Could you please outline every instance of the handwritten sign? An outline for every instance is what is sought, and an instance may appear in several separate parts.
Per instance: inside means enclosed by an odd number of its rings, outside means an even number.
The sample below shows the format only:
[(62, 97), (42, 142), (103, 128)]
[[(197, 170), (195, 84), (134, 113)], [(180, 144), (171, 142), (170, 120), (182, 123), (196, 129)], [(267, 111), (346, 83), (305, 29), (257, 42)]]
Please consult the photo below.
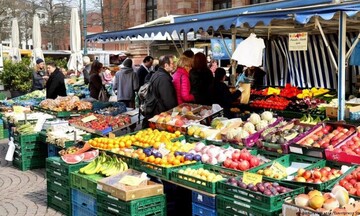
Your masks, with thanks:
[(116, 137), (117, 136), (113, 133), (111, 131), (108, 135), (110, 139), (111, 138), (112, 139)]
[(270, 168), (272, 171), (273, 169), (274, 174), (278, 174), (280, 176), (285, 176), (283, 177), (287, 176), (287, 174), (286, 167), (285, 167), (279, 163), (275, 161)]
[(128, 176), (123, 177), (119, 182), (119, 183), (132, 186), (138, 186), (145, 180), (143, 179), (138, 177), (132, 176), (126, 175)]
[(289, 33), (289, 51), (306, 51), (307, 49), (308, 36), (307, 32), (301, 32), (299, 33)]
[(254, 185), (258, 184), (256, 183), (260, 183), (262, 182), (262, 178), (263, 176), (258, 174), (252, 173), (244, 172), (243, 177), (243, 183), (247, 184), (247, 185), (251, 183)]
[(82, 123), (83, 121), (84, 123), (92, 121), (98, 119), (93, 115), (89, 115), (91, 116), (88, 116), (82, 119)]
[(25, 108), (21, 106), (13, 106), (13, 109), (15, 113), (23, 113)]

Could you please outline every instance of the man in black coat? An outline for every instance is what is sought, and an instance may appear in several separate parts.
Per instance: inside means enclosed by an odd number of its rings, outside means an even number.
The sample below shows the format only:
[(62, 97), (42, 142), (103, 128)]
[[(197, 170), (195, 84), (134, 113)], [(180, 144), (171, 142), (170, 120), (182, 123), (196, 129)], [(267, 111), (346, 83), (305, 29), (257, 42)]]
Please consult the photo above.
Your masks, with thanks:
[(150, 73), (150, 69), (153, 63), (154, 58), (150, 56), (146, 56), (143, 60), (143, 62), (137, 71), (137, 75), (139, 80), (139, 86), (141, 87), (145, 82), (145, 77)]
[(64, 74), (57, 68), (55, 63), (53, 62), (51, 62), (47, 64), (47, 71), (50, 76), (46, 84), (46, 98), (51, 99), (56, 99), (58, 95), (59, 96), (66, 96), (66, 95), (65, 78)]

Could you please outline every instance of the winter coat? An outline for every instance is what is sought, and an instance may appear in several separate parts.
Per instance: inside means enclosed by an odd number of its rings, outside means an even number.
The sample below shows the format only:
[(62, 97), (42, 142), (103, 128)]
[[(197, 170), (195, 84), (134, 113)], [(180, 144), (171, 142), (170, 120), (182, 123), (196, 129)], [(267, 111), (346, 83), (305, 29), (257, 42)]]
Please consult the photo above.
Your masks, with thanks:
[(98, 100), (98, 98), (100, 91), (102, 87), (102, 80), (99, 74), (94, 73), (90, 75), (89, 82), (89, 86), (90, 96), (95, 99)]
[(137, 73), (136, 71), (139, 81), (139, 86), (141, 86), (145, 83), (145, 79), (148, 74), (149, 74), (149, 70), (145, 67), (147, 66), (141, 65), (137, 71)]
[(210, 69), (206, 68), (204, 69), (199, 69), (195, 70), (195, 69), (190, 70), (190, 77), (191, 93), (194, 97), (194, 101), (196, 104), (207, 105), (211, 105), (212, 103), (212, 96), (213, 80), (214, 78), (212, 73)]
[(233, 93), (231, 93), (228, 87), (225, 83), (217, 81), (215, 81), (214, 84), (213, 95), (214, 93), (214, 101), (212, 101), (216, 104), (219, 104), (224, 110), (224, 116), (227, 117), (231, 117), (230, 114), (231, 113), (230, 110), (232, 103), (234, 102), (240, 97), (241, 93), (239, 90), (238, 90)]
[(152, 88), (159, 101), (152, 116), (159, 114), (162, 112), (167, 111), (177, 106), (176, 94), (172, 81), (174, 80), (173, 79), (170, 74), (160, 67), (157, 72), (154, 73), (151, 77), (149, 81), (150, 82), (152, 82)]
[(45, 72), (41, 71), (33, 71), (32, 76), (32, 91), (39, 90), (43, 90), (44, 88), (44, 84), (45, 82), (42, 74), (40, 74)]
[(135, 96), (134, 92), (138, 90), (139, 88), (139, 83), (138, 78), (136, 74), (133, 69), (128, 67), (125, 67), (116, 73), (115, 77), (114, 90), (117, 90), (117, 99), (118, 101), (123, 100), (134, 100)]
[(88, 66), (87, 64), (83, 70), (84, 83), (87, 84), (89, 84), (90, 80), (90, 74), (89, 76), (91, 68), (91, 64), (88, 64)]
[(65, 77), (63, 73), (57, 68), (56, 68), (54, 72), (50, 75), (48, 80), (46, 84), (46, 98), (51, 99), (56, 99), (58, 95), (59, 96), (64, 96), (68, 95), (66, 93), (65, 80), (64, 82)]
[(190, 92), (190, 85), (189, 74), (184, 68), (178, 67), (178, 68), (174, 74), (173, 77), (173, 84), (175, 88), (176, 93), (177, 101), (179, 105), (186, 102), (192, 102), (194, 101), (194, 97)]

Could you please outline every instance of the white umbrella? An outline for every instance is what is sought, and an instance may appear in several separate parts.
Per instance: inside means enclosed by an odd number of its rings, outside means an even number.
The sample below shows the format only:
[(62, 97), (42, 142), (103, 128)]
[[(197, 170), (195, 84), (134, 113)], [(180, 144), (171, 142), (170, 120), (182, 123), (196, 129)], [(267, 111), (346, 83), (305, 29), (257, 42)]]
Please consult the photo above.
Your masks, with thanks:
[(80, 22), (79, 20), (77, 8), (72, 8), (71, 14), (70, 27), (70, 41), (71, 55), (68, 63), (67, 66), (69, 70), (75, 70), (75, 74), (77, 71), (81, 71), (83, 67), (83, 64), (81, 50), (81, 39)]
[(21, 56), (19, 48), (19, 31), (17, 18), (13, 18), (12, 23), (12, 31), (11, 40), (12, 46), (10, 52), (11, 59), (15, 62), (17, 62), (21, 61)]
[(33, 42), (32, 60), (32, 64), (35, 65), (36, 65), (36, 60), (40, 58), (44, 60), (44, 56), (41, 48), (41, 44), (42, 40), (41, 37), (41, 33), (39, 17), (35, 14), (33, 20), (32, 38)]

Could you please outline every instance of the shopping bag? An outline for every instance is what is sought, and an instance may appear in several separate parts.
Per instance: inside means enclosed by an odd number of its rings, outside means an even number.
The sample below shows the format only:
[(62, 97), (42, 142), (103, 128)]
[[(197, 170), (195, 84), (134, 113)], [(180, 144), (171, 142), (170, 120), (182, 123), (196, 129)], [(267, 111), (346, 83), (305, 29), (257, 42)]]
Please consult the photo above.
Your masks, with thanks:
[(240, 103), (243, 104), (248, 104), (250, 97), (251, 88), (251, 84), (249, 83), (241, 83), (240, 82), (239, 87), (242, 88), (242, 93), (240, 97)]
[(99, 93), (98, 100), (102, 102), (108, 102), (109, 100), (109, 96), (104, 86), (103, 85)]

